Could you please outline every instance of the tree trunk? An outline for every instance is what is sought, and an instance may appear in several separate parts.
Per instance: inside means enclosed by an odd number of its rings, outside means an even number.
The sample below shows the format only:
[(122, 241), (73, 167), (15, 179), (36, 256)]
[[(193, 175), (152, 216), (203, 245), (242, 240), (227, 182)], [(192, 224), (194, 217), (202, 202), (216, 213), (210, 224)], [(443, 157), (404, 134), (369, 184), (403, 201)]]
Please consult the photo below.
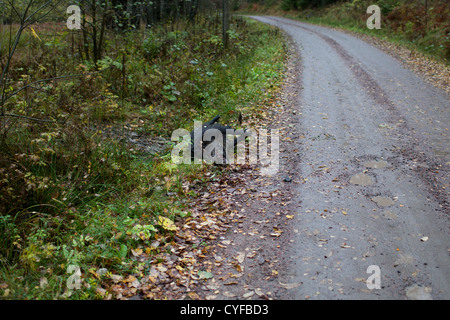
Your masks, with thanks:
[(188, 18), (191, 23), (192, 23), (197, 13), (198, 4), (198, 0), (193, 0), (191, 6), (189, 10), (189, 18)]
[(165, 21), (164, 20), (164, 9), (165, 11), (164, 4), (164, 0), (160, 0), (160, 21), (163, 25)]
[(228, 48), (229, 44), (229, 37), (228, 33), (229, 27), (230, 14), (229, 7), (229, 0), (222, 0), (222, 12), (223, 24), (222, 28), (223, 38), (224, 49)]
[(81, 3), (82, 13), (83, 11), (81, 25), (82, 29), (83, 41), (83, 48), (85, 56), (85, 60), (89, 60), (89, 45), (88, 34), (86, 26), (86, 8), (85, 1), (83, 0)]

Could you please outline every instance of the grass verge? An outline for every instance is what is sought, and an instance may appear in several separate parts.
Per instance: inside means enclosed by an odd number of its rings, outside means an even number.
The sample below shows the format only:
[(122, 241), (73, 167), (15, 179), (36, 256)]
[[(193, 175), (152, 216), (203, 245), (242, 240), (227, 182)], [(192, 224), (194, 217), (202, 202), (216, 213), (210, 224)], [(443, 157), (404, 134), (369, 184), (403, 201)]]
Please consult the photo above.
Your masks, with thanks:
[[(239, 9), (248, 14), (269, 14), (282, 16), (316, 24), (340, 28), (386, 40), (405, 47), (411, 50), (417, 51), (446, 65), (450, 65), (450, 6), (448, 1), (436, 0), (429, 0), (427, 8), (424, 1), (416, 1), (410, 2), (391, 0), (370, 1), (366, 0), (359, 0), (355, 1), (344, 1), (323, 7), (313, 8), (307, 8), (303, 10), (297, 10), (283, 11), (279, 5), (275, 4), (268, 6), (253, 4)], [(367, 19), (372, 15), (365, 12), (370, 5), (378, 5), (381, 10), (381, 29), (367, 29)]]

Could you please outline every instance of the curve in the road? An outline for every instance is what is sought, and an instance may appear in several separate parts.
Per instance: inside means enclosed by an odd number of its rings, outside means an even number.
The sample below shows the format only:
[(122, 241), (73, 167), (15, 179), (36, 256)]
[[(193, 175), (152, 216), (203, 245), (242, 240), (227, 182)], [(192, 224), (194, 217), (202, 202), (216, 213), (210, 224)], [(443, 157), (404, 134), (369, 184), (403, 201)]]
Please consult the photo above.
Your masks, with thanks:
[[(342, 32), (279, 17), (252, 17), (257, 20), (277, 26), (285, 31), (297, 46), (302, 62), (301, 82), (303, 87), (298, 102), (300, 129), (306, 139), (297, 143), (301, 153), (300, 173), (304, 182), (297, 190), (297, 200), (300, 206), (295, 226), (299, 231), (292, 253), (293, 281), (302, 282), (294, 294), (294, 298), (341, 299), (448, 299), (450, 295), (450, 272), (448, 220), (449, 186), (449, 99), (445, 93), (427, 84), (393, 58), (363, 41)], [(381, 284), (378, 290), (372, 284)]]

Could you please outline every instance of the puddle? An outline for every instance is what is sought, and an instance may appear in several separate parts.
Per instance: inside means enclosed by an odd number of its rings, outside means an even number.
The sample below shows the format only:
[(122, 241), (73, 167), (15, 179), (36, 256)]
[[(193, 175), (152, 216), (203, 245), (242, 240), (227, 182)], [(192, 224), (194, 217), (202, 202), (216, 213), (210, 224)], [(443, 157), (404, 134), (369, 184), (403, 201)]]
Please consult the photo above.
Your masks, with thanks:
[(380, 168), (384, 168), (388, 166), (388, 162), (387, 162), (383, 160), (379, 161), (373, 161), (365, 163), (365, 167), (370, 168), (378, 169)]
[(350, 182), (351, 183), (353, 184), (365, 186), (373, 184), (374, 182), (371, 176), (367, 175), (363, 173), (359, 173), (351, 177)]
[(411, 286), (406, 288), (406, 295), (408, 299), (415, 300), (432, 300), (431, 294), (429, 293), (433, 290), (429, 287), (424, 287), (417, 285), (413, 285)]
[(397, 214), (394, 212), (388, 210), (383, 213), (386, 217), (387, 217), (394, 220), (397, 219)]
[(391, 199), (387, 197), (375, 196), (377, 197), (373, 197), (371, 200), (377, 203), (377, 205), (381, 207), (385, 207), (390, 206), (394, 204), (394, 201)]

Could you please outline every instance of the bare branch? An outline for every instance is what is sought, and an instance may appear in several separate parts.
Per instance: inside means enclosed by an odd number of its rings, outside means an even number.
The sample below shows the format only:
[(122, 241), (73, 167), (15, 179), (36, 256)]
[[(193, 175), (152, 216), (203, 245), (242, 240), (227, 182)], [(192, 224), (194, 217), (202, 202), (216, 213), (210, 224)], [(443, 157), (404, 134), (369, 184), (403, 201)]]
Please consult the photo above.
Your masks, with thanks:
[[(36, 14), (44, 8), (48, 6), (50, 3), (54, 1), (55, 0), (48, 0), (47, 2), (42, 5), (38, 8), (25, 19), (24, 22), (25, 23), (29, 20)], [(37, 21), (37, 19), (36, 18), (33, 22)], [(50, 9), (50, 10), (51, 11), (53, 8)], [(31, 2), (34, 0), (29, 1)]]
[(21, 18), (21, 16), (19, 12), (18, 12), (13, 4), (10, 0), (6, 0), (6, 2), (10, 5), (12, 9), (16, 14), (19, 19)]
[(3, 117), (16, 118), (20, 118), (35, 121), (41, 122), (52, 123), (57, 122), (57, 120), (51, 120), (35, 118), (27, 116), (15, 114), (11, 114), (7, 113), (6, 114), (0, 115), (0, 117), (5, 118)]
[[(0, 99), (1, 115), (4, 115), (4, 105), (5, 101), (15, 94), (16, 94), (27, 87), (22, 88), (5, 98), (6, 83), (9, 72), (10, 63), (19, 42), (23, 30), (33, 23), (37, 21), (37, 19), (31, 19), (36, 15), (42, 10), (50, 5), (50, 4), (56, 0), (49, 0), (40, 6), (33, 12), (29, 16), (28, 13), (31, 7), (35, 0), (30, 0), (21, 16), (14, 4), (11, 0), (6, 0), (11, 7), (14, 12), (18, 15), (20, 21), (20, 25), (18, 30), (9, 48), (9, 53), (7, 57), (5, 66), (4, 66), (0, 76), (0, 84), (2, 95), (1, 93)], [(53, 8), (52, 6), (47, 12), (39, 17), (37, 18), (41, 18), (45, 16), (50, 13)]]

